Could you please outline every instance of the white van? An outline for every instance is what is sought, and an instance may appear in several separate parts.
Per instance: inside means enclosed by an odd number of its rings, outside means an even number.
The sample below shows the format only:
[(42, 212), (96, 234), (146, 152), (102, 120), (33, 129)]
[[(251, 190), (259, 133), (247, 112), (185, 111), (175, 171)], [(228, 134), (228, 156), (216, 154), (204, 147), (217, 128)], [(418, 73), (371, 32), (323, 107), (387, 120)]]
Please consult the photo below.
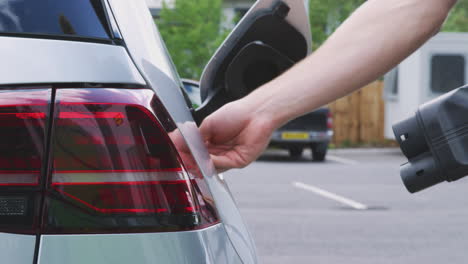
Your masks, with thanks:
[(466, 63), (468, 60), (468, 33), (439, 33), (399, 65), (385, 76), (384, 98), (385, 102), (385, 137), (389, 139), (393, 139), (392, 125), (415, 111), (418, 106), (445, 93), (462, 86), (466, 84), (468, 79), (468, 69)]

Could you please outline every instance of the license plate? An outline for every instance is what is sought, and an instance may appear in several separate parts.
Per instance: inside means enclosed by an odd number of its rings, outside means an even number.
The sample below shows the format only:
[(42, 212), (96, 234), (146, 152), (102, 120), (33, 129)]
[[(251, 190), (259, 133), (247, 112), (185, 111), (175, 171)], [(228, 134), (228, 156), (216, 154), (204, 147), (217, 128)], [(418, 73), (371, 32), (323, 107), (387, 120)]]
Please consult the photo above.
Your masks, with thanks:
[(289, 140), (302, 140), (309, 139), (309, 134), (307, 133), (300, 133), (288, 132), (286, 133), (282, 133), (282, 139)]

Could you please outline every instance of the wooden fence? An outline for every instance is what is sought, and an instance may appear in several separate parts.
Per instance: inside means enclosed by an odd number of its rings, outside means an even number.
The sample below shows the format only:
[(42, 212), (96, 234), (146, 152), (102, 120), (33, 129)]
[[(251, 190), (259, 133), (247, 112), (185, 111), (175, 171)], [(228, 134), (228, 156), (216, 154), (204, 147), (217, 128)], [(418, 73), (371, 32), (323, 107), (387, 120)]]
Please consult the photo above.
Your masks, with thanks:
[(334, 134), (333, 143), (337, 145), (350, 144), (379, 144), (385, 142), (384, 135), (384, 101), (382, 97), (383, 91), (383, 81), (377, 81), (350, 95), (336, 101), (330, 105), (334, 120)]

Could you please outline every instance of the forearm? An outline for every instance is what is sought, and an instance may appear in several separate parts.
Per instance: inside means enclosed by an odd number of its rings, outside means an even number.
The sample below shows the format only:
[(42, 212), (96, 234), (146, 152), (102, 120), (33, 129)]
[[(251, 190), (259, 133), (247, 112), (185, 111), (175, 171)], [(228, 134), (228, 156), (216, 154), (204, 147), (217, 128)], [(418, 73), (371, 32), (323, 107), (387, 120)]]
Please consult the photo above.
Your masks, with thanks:
[(435, 33), (440, 27), (450, 9), (457, 0), (370, 0), (356, 11), (316, 52), (276, 79), (264, 85), (242, 100), (245, 105), (252, 108), (257, 116), (272, 120), (272, 126), (277, 127), (289, 120), (315, 109), (354, 91), (374, 80), (389, 70), (415, 50)]

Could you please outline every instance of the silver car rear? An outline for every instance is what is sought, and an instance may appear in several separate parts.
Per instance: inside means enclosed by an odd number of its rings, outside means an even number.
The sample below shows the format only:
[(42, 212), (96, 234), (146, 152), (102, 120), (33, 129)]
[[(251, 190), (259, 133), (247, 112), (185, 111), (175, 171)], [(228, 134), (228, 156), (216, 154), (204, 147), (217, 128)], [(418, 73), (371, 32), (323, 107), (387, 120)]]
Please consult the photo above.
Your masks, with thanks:
[[(32, 141), (41, 143), (30, 147), (40, 151), (40, 168), (29, 168), (27, 164), (11, 166), (12, 156), (24, 148), (13, 146), (4, 139), (1, 169), (5, 180), (0, 181), (0, 217), (2, 221), (0, 239), (0, 247), (8, 263), (250, 263), (256, 263), (254, 246), (225, 183), (217, 176), (200, 139), (180, 89), (180, 83), (144, 1), (106, 1), (93, 0), (72, 2), (52, 1), (51, 6), (39, 5), (39, 1), (7, 2), (0, 5), (3, 10), (1, 20), (0, 54), (2, 58), (0, 68), (4, 74), (0, 79), (0, 109), (5, 109), (4, 127), (12, 124), (28, 135), (40, 138)], [(133, 211), (122, 208), (93, 210), (99, 202), (86, 200), (86, 192), (80, 200), (68, 192), (61, 205), (53, 207), (53, 201), (61, 199), (57, 186), (61, 186), (63, 179), (73, 185), (91, 181), (102, 181), (95, 178), (108, 177), (109, 171), (96, 173), (59, 171), (61, 158), (69, 154), (58, 153), (55, 143), (61, 132), (53, 128), (69, 117), (76, 124), (75, 118), (83, 117), (83, 112), (63, 110), (60, 105), (67, 100), (75, 104), (73, 95), (82, 98), (94, 93), (109, 97), (114, 93), (128, 93), (131, 97), (136, 89), (152, 92), (162, 103), (159, 107), (168, 112), (176, 127), (172, 132), (181, 135), (173, 148), (187, 148), (194, 159), (193, 166), (201, 173), (194, 179), (187, 168), (181, 177), (187, 177), (189, 181), (203, 181), (209, 189), (197, 191), (205, 197), (210, 197), (219, 219), (200, 227), (166, 228), (146, 226), (149, 231), (132, 227), (163, 218), (162, 214), (139, 211), (138, 219), (130, 217)], [(77, 216), (90, 215), (97, 227), (90, 224), (72, 226), (81, 221)], [(96, 225), (103, 213), (112, 228), (106, 229), (107, 224)], [(137, 204), (135, 197), (127, 197), (131, 202), (120, 202), (117, 206)], [(164, 181), (165, 174), (156, 171), (158, 181)], [(61, 211), (73, 211), (68, 221)], [(126, 119), (112, 117), (117, 126)], [(107, 115), (90, 112), (96, 119)], [(4, 219), (20, 219), (24, 225)], [(139, 185), (142, 180), (138, 173), (134, 173)], [(127, 172), (120, 181), (129, 182)], [(33, 108), (37, 101), (44, 109)], [(121, 171), (113, 170), (114, 175), (122, 175)], [(24, 176), (33, 180), (24, 182)], [(113, 104), (114, 96), (107, 101)], [(87, 192), (92, 192), (93, 184)], [(85, 144), (81, 140), (78, 146)], [(120, 210), (127, 210), (123, 215)], [(67, 151), (77, 153), (72, 149)]]
[[(306, 56), (310, 50), (311, 41), (306, 6), (302, 0), (258, 0), (205, 67), (201, 82), (202, 107), (192, 114), (182, 92), (182, 85), (144, 0), (51, 0), (47, 1), (27, 0), (22, 1), (0, 0), (0, 69), (3, 74), (0, 81), (0, 248), (8, 263), (78, 263), (257, 263), (255, 246), (224, 180), (217, 174), (193, 118), (199, 121), (222, 105), (246, 94), (260, 82), (267, 81)], [(260, 61), (267, 66), (265, 74), (251, 82), (243, 74), (246, 67)], [(247, 80), (243, 88), (223, 80), (225, 75), (231, 81)], [(271, 66), (279, 68), (269, 73)], [(232, 59), (238, 59), (232, 68)], [(233, 74), (224, 75), (226, 69)], [(218, 85), (228, 85), (220, 90)]]

